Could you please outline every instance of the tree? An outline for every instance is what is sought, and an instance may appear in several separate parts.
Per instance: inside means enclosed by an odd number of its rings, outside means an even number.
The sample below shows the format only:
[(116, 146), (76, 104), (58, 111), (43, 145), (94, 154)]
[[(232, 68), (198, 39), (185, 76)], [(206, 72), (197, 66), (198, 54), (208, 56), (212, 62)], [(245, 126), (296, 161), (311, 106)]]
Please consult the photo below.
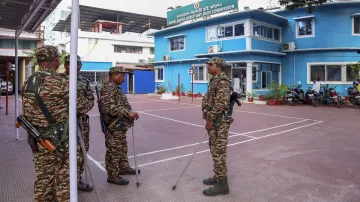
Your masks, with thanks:
[(354, 80), (360, 78), (360, 61), (356, 64), (354, 64), (347, 67), (350, 67), (350, 74), (351, 76)]
[(308, 7), (308, 8), (307, 12), (311, 14), (311, 13), (315, 11), (315, 7), (318, 6), (319, 6), (325, 3), (332, 2), (332, 0), (279, 0), (279, 2), (281, 6), (285, 6), (285, 9), (291, 11), (298, 8)]

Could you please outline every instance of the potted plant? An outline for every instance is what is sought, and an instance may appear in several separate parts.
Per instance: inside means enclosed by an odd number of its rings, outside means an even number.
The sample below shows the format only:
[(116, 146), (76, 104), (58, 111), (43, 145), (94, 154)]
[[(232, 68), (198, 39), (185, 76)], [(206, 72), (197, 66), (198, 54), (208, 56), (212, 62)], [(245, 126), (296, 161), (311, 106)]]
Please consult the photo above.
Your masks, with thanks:
[(248, 102), (253, 102), (253, 93), (248, 92), (247, 95), (248, 98)]
[(166, 88), (164, 86), (158, 85), (157, 88), (157, 94), (161, 94), (166, 92)]
[(183, 96), (185, 96), (185, 92), (184, 85), (185, 84), (181, 83), (180, 91), (181, 91), (180, 95)]
[(187, 90), (187, 96), (190, 97), (192, 96), (192, 94), (190, 90)]
[(280, 100), (284, 98), (287, 91), (287, 86), (283, 84), (278, 84), (274, 79), (271, 83), (270, 88), (269, 87), (270, 94), (273, 99), (268, 101), (269, 105), (280, 105), (281, 103), (281, 101)]
[(180, 96), (180, 90), (179, 86), (176, 86), (175, 90), (176, 94), (176, 96)]
[(259, 97), (258, 95), (259, 101), (265, 101), (265, 96), (263, 95), (259, 95)]

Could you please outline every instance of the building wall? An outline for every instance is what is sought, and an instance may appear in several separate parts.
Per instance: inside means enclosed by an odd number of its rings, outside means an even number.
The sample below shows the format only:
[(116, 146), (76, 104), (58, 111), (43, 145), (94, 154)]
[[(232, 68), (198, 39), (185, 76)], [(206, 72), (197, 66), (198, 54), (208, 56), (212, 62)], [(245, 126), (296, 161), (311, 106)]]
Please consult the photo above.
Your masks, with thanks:
[[(150, 47), (154, 47), (152, 43), (131, 42), (99, 39), (97, 41), (92, 39), (86, 38), (78, 38), (78, 54), (83, 60), (92, 61), (106, 61), (117, 62), (134, 63), (138, 63), (140, 59), (148, 61), (148, 58), (153, 58), (155, 55), (150, 53)], [(114, 45), (132, 46), (139, 47), (143, 47), (142, 54), (126, 53), (118, 53), (114, 51)], [(66, 51), (70, 53), (70, 43), (66, 43)]]
[[(329, 51), (327, 52), (303, 52), (295, 53), (295, 76), (294, 73), (294, 54), (289, 54), (283, 58), (282, 63), (282, 77), (283, 83), (289, 86), (296, 84), (300, 81), (302, 84), (303, 89), (307, 89), (308, 87), (312, 87), (313, 83), (308, 77), (308, 74), (310, 74), (310, 71), (308, 71), (308, 64), (332, 64), (341, 65), (352, 64), (356, 63), (360, 61), (360, 55), (355, 51)], [(323, 85), (328, 84), (332, 86), (338, 85), (337, 90), (342, 93), (346, 94), (345, 88), (352, 86), (352, 81), (347, 82), (321, 82)], [(342, 71), (342, 76), (344, 73)]]
[(338, 5), (333, 7), (325, 6), (317, 8), (315, 12), (310, 15), (314, 15), (315, 29), (314, 36), (312, 37), (296, 38), (296, 21), (292, 18), (300, 17), (309, 16), (305, 9), (298, 9), (294, 11), (290, 12), (282, 12), (276, 13), (285, 17), (289, 20), (288, 26), (284, 26), (283, 37), (284, 42), (296, 42), (296, 49), (315, 48), (323, 48), (346, 47), (360, 47), (360, 35), (356, 36), (352, 35), (352, 28), (353, 24), (351, 15), (359, 12), (360, 8), (360, 4), (345, 7), (347, 5), (343, 5)]

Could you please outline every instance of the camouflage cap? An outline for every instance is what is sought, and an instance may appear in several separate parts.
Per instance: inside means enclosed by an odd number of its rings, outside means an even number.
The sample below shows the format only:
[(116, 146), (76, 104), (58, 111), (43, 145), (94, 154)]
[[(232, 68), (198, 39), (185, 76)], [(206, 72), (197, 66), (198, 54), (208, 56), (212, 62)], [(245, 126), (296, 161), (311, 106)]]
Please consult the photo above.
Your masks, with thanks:
[(53, 46), (50, 46), (46, 45), (48, 46), (43, 46), (37, 49), (36, 50), (35, 54), (38, 62), (50, 61), (57, 57), (59, 57), (59, 52), (57, 47)]
[(114, 67), (111, 67), (109, 71), (109, 73), (128, 73), (130, 72), (123, 67), (117, 66)]
[(207, 64), (214, 64), (218, 67), (225, 67), (225, 62), (222, 58), (216, 57), (212, 58), (209, 62), (204, 62)]
[[(70, 54), (66, 56), (65, 57), (65, 62), (70, 62)], [(77, 56), (77, 61), (80, 62), (81, 62), (81, 60), (80, 56)]]

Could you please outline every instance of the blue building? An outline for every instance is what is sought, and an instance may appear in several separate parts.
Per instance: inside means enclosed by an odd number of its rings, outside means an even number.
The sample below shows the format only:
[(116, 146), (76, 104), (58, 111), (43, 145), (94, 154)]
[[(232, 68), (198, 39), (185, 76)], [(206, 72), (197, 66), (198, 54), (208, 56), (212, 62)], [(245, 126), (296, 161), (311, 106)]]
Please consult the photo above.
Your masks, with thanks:
[(349, 65), (360, 61), (360, 3), (328, 3), (317, 8), (313, 14), (307, 14), (307, 8), (297, 9), (291, 12), (287, 11), (270, 12), (261, 10), (247, 10), (235, 12), (224, 15), (167, 28), (154, 33), (155, 41), (155, 60), (154, 65), (156, 69), (155, 80), (158, 84), (167, 87), (169, 81), (171, 87), (170, 91), (175, 90), (178, 84), (178, 73), (185, 91), (191, 90), (191, 76), (188, 72), (189, 68), (194, 68), (194, 93), (205, 93), (210, 79), (204, 62), (209, 60), (213, 57), (222, 57), (228, 65), (224, 70), (228, 77), (233, 79), (235, 75), (244, 78), (244, 90), (261, 94), (269, 87), (272, 80), (291, 86), (301, 82), (304, 89), (311, 87), (314, 79), (320, 79), (322, 84), (338, 85), (337, 89), (340, 93), (345, 94), (345, 88), (351, 85), (355, 78), (351, 77)]

